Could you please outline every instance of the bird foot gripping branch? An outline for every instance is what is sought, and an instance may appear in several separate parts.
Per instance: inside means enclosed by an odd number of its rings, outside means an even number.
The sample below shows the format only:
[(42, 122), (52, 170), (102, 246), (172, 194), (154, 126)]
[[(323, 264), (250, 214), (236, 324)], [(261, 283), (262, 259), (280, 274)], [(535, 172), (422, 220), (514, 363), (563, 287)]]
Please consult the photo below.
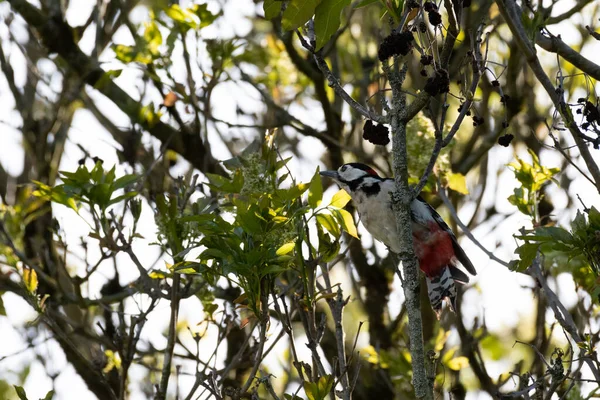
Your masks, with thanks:
[[(460, 263), (471, 275), (477, 275), (474, 266), (458, 243), (455, 235), (437, 212), (418, 195), (411, 203), (411, 215), (414, 252), (419, 261), (420, 269), (425, 273), (431, 306), (439, 319), (443, 300), (448, 299), (450, 307), (453, 311), (456, 307), (457, 290), (455, 283), (465, 284), (469, 282), (469, 276), (457, 267)], [(321, 175), (331, 178), (349, 193), (355, 204), (363, 224), (372, 236), (383, 243), (394, 253), (400, 253), (401, 246), (395, 220), (391, 197), (395, 190), (394, 179), (380, 177), (375, 170), (365, 164), (351, 163), (342, 165), (337, 171), (322, 171)]]

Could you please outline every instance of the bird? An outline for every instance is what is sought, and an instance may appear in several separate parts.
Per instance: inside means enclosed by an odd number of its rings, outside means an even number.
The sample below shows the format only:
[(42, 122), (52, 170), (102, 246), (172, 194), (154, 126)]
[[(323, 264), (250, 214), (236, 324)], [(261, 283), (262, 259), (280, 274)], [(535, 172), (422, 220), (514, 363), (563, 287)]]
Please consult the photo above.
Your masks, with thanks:
[[(476, 275), (476, 270), (466, 254), (459, 244), (455, 235), (439, 214), (422, 197), (418, 196), (411, 201), (410, 212), (414, 251), (421, 270), (425, 275), (431, 307), (439, 320), (443, 301), (447, 300), (451, 310), (455, 312), (457, 304), (457, 284), (465, 284), (469, 282), (469, 276), (459, 268), (459, 264), (472, 275)], [(334, 170), (320, 171), (321, 176), (331, 178), (350, 195), (365, 228), (374, 238), (387, 246), (391, 252), (400, 253), (401, 245), (392, 204), (391, 194), (395, 191), (394, 179), (380, 177), (374, 169), (362, 163), (347, 163)]]

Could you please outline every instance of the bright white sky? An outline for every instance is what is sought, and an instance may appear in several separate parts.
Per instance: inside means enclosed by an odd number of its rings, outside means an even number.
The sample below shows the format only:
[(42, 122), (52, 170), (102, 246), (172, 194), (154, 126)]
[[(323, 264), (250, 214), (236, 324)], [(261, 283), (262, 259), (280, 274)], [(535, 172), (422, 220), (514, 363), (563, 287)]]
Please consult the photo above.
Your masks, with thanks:
[[(534, 303), (530, 290), (522, 290), (533, 285), (531, 278), (511, 272), (491, 261), (466, 238), (461, 242), (479, 272), (463, 299), (467, 326), (471, 325), (474, 318), (484, 319), (492, 332), (502, 332), (515, 328), (527, 338), (533, 326)], [(17, 356), (0, 361), (0, 375), (9, 382), (18, 383), (17, 373), (35, 357), (34, 350), (21, 351), (27, 344), (11, 326), (24, 326), (37, 316), (26, 304), (11, 294), (3, 294), (9, 318), (0, 318), (1, 357), (18, 352)], [(61, 165), (61, 170), (75, 170), (82, 155), (75, 145), (80, 144), (110, 165), (117, 163), (115, 151), (116, 143), (88, 111), (81, 110), (76, 113), (69, 141)], [(5, 80), (0, 77), (0, 121), (3, 132), (3, 144), (0, 148), (0, 164), (12, 174), (21, 173), (23, 153), (19, 129), (21, 122)], [(473, 232), (485, 246), (505, 261), (512, 259), (516, 245), (512, 236), (521, 226), (530, 226), (526, 218), (517, 213), (503, 220), (499, 217), (476, 228)], [(517, 183), (510, 172), (494, 175), (498, 168), (514, 160), (513, 149), (495, 146), (490, 157), (488, 188), (497, 188), (496, 193), (488, 189), (484, 197), (484, 204), (494, 203), (500, 213), (511, 214), (515, 209), (506, 200)], [(57, 400), (94, 398), (54, 344), (51, 340), (47, 345), (37, 346), (37, 352), (48, 356), (48, 371), (59, 374), (56, 380)], [(236, 122), (235, 106), (242, 103), (246, 111), (262, 109), (257, 95), (250, 88), (240, 89), (229, 84), (219, 86), (214, 95), (215, 116), (225, 120)], [(215, 26), (203, 30), (204, 38), (236, 34), (243, 36), (250, 30), (250, 22), (244, 18), (255, 13), (253, 1), (226, 2), (224, 16)], [(294, 159), (289, 165), (298, 180), (307, 181), (312, 175), (317, 165), (324, 167), (319, 158), (325, 149), (316, 139), (304, 138), (299, 142), (300, 152), (306, 156), (302, 163)], [(140, 230), (147, 239), (138, 241), (135, 249), (143, 264), (150, 267), (157, 261), (158, 249), (149, 245), (155, 232), (152, 212), (146, 207), (140, 222)], [(57, 206), (55, 213), (69, 241), (75, 248), (79, 237), (87, 235), (88, 229), (84, 222), (66, 208)], [(163, 335), (169, 315), (168, 303), (162, 303), (145, 327), (145, 338), (159, 348), (165, 346)], [(40, 363), (34, 360), (25, 388), (30, 399), (41, 398), (51, 389), (51, 382)], [(67, 19), (73, 25), (83, 24), (96, 0), (71, 1)], [(600, 197), (587, 180), (577, 178), (571, 187), (571, 194), (579, 194), (588, 206), (600, 204)], [(196, 300), (183, 301), (180, 319), (187, 322), (192, 330), (202, 330), (197, 325), (203, 316)], [(130, 121), (114, 105), (92, 90), (87, 91), (119, 126), (127, 127)], [(116, 82), (135, 97), (138, 90), (140, 71), (126, 67)], [(561, 276), (559, 290), (567, 308), (576, 301), (573, 282), (568, 276)], [(294, 115), (318, 128), (323, 126), (322, 119), (299, 105), (291, 110)], [(557, 187), (549, 192), (557, 211), (566, 209), (567, 198)], [(224, 159), (230, 157), (226, 149), (213, 134), (209, 133), (209, 139), (217, 158)], [(566, 26), (554, 29), (553, 33), (561, 33), (566, 43), (577, 42), (578, 33)], [(560, 154), (546, 151), (542, 155), (542, 164), (552, 167), (561, 165)], [(132, 367), (132, 399), (144, 399), (135, 382), (141, 375), (140, 367)], [(404, 295), (397, 281), (392, 296), (392, 313), (397, 313)], [(488, 366), (492, 377), (507, 371), (511, 364), (491, 362)], [(121, 268), (121, 283), (125, 284), (138, 276), (134, 268)], [(10, 56), (14, 65), (25, 65), (19, 52), (5, 46), (5, 50)], [(121, 29), (115, 36), (116, 43), (130, 44), (132, 40), (126, 30)], [(84, 51), (90, 51), (94, 40), (90, 29), (80, 43)], [(474, 209), (470, 203), (458, 211), (463, 222), (469, 220)], [(144, 8), (138, 8), (130, 16), (135, 23), (147, 19)], [(581, 53), (593, 59), (600, 47), (597, 43), (583, 49)], [(207, 352), (214, 346), (214, 332), (209, 331), (203, 342)], [(557, 215), (560, 223), (565, 224), (574, 217), (573, 209)], [(25, 83), (25, 68), (15, 68), (17, 85)], [(557, 14), (569, 8), (573, 2), (563, 0), (557, 4)], [(9, 3), (1, 3), (0, 18), (5, 18), (9, 11)], [(333, 276), (349, 289), (341, 269)], [(8, 33), (4, 24), (0, 26), (0, 37), (5, 44)], [(105, 265), (100, 271), (108, 277), (112, 276), (112, 265)], [(95, 281), (89, 293), (97, 293), (104, 282)], [(56, 76), (49, 84), (52, 89), (60, 88), (60, 79)], [(181, 378), (182, 392), (192, 383), (191, 379)], [(269, 365), (275, 376), (280, 369), (274, 359)], [(484, 399), (488, 396), (470, 393), (468, 399)], [(212, 10), (220, 9), (222, 2), (210, 1)], [(181, 60), (181, 49), (175, 49), (173, 60)], [(112, 60), (112, 52), (108, 49), (101, 59)], [(13, 29), (16, 38), (26, 34), (24, 30)], [(574, 168), (569, 168), (563, 173), (578, 177)], [(370, 240), (361, 224), (359, 231), (366, 240)], [(304, 348), (303, 338), (297, 338), (298, 349)], [(118, 259), (119, 264), (128, 265), (129, 261), (124, 257)], [(156, 93), (152, 99), (157, 104), (163, 100)], [(123, 68), (119, 64), (107, 65), (106, 69)], [(275, 337), (281, 327), (274, 325), (272, 330)], [(364, 346), (368, 343), (364, 334), (359, 342)], [(335, 190), (331, 187), (324, 196), (332, 196)], [(231, 93), (234, 89), (238, 103), (232, 101)], [(129, 311), (136, 312), (135, 304), (130, 304)], [(46, 63), (38, 68), (49, 68), (52, 63)], [(585, 23), (593, 26), (590, 15)], [(73, 257), (70, 262), (82, 266)], [(599, 152), (595, 151), (595, 158), (600, 161)], [(38, 336), (35, 341), (40, 342), (46, 339)], [(52, 91), (48, 89), (46, 95), (53, 96)], [(524, 159), (529, 160), (527, 154), (521, 154)], [(183, 7), (190, 1), (181, 1)], [(98, 252), (89, 259), (96, 259)], [(555, 57), (547, 55), (551, 62)], [(190, 338), (187, 343), (193, 348)], [(307, 353), (302, 356), (309, 360)], [(283, 350), (283, 344), (277, 348)]]

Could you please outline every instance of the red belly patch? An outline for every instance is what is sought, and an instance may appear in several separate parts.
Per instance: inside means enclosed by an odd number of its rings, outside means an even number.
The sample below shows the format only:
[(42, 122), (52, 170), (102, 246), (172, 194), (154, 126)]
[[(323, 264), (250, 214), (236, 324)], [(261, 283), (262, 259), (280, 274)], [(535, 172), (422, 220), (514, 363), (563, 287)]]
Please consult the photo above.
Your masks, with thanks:
[(413, 232), (414, 249), (419, 261), (420, 269), (429, 277), (434, 277), (438, 275), (443, 268), (449, 265), (454, 256), (454, 251), (451, 237), (446, 231), (442, 230), (436, 222), (433, 221), (429, 223), (429, 230), (417, 232)]

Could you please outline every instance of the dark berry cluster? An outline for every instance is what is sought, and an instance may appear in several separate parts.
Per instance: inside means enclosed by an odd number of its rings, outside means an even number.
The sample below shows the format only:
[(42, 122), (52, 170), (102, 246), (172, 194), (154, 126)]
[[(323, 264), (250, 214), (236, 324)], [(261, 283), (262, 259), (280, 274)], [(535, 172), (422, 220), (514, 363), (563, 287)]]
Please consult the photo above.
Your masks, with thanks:
[(508, 147), (513, 139), (514, 139), (514, 135), (508, 133), (498, 138), (498, 144), (504, 147)]
[(389, 135), (389, 131), (387, 127), (383, 125), (377, 124), (373, 124), (373, 121), (367, 120), (363, 128), (363, 138), (373, 144), (378, 145), (386, 145), (390, 142)]
[(473, 126), (476, 127), (484, 124), (484, 121), (483, 117), (477, 116), (473, 116)]
[(441, 14), (439, 13), (438, 8), (436, 4), (428, 1), (429, 2), (425, 2), (423, 6), (424, 10), (428, 13), (428, 18), (430, 23), (435, 26), (441, 24), (442, 20)]
[(502, 104), (507, 105), (510, 100), (511, 99), (509, 95), (505, 94), (502, 96), (501, 96), (500, 100)]
[(432, 96), (434, 96), (440, 93), (447, 93), (449, 90), (449, 86), (450, 82), (448, 72), (444, 69), (439, 69), (435, 71), (435, 75), (428, 78), (424, 88), (425, 91)]
[[(462, 112), (463, 108), (465, 104), (463, 103), (462, 102), (458, 108), (458, 111), (459, 113)], [(465, 114), (466, 116), (470, 116), (471, 114), (470, 108), (469, 110), (467, 110)]]
[(590, 124), (594, 123), (599, 124), (600, 122), (600, 109), (591, 102), (584, 98), (579, 98), (577, 103), (583, 104), (583, 108), (577, 110), (577, 113), (582, 114), (586, 117), (586, 122), (581, 125), (582, 129), (588, 130)]
[(379, 48), (378, 55), (379, 60), (383, 62), (384, 61), (389, 58), (396, 55), (407, 55), (411, 50), (413, 46), (412, 43), (414, 39), (412, 33), (408, 32), (398, 32), (394, 31), (388, 36), (383, 40)]
[(420, 63), (424, 66), (426, 66), (432, 64), (433, 60), (433, 56), (431, 55), (429, 55), (423, 54), (420, 59)]

